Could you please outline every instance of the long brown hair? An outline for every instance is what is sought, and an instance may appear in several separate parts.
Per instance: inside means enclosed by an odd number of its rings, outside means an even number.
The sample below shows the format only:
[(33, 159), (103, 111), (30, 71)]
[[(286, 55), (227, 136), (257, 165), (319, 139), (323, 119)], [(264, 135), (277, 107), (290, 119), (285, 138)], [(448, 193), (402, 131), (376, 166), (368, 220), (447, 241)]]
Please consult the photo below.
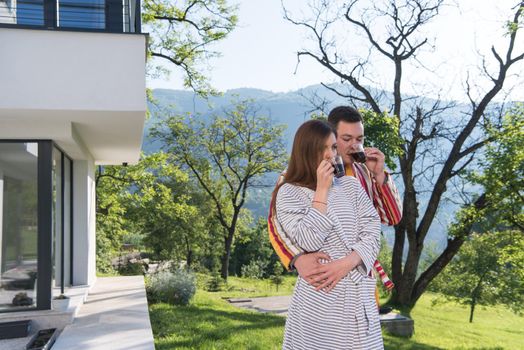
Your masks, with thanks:
[(336, 137), (336, 132), (332, 126), (328, 122), (321, 120), (309, 120), (301, 125), (298, 129), (295, 135), (290, 158), (288, 163), (288, 167), (284, 176), (284, 180), (273, 191), (271, 203), (272, 210), (275, 209), (276, 196), (280, 188), (284, 183), (288, 183), (309, 188), (313, 190), (316, 190), (317, 176), (316, 171), (321, 160), (326, 140), (333, 133)]

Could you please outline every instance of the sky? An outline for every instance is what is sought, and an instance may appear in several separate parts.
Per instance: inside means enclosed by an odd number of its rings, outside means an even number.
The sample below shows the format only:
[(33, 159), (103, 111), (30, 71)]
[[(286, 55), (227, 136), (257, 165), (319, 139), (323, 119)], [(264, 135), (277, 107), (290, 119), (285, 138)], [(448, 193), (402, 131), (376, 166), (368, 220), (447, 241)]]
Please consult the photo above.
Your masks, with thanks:
[[(275, 92), (287, 92), (315, 84), (336, 82), (335, 77), (311, 59), (302, 59), (297, 68), (296, 51), (313, 46), (314, 42), (308, 41), (305, 31), (285, 20), (280, 0), (244, 0), (239, 2), (239, 25), (227, 38), (213, 47), (222, 56), (211, 61), (211, 85), (221, 91), (245, 87), (262, 89)], [(403, 77), (403, 92), (410, 93), (440, 94), (449, 98), (464, 100), (464, 82), (467, 76), (474, 77), (480, 89), (485, 89), (487, 80), (477, 79), (480, 75), (478, 69), (482, 63), (482, 53), (489, 62), (494, 61), (489, 49), (493, 43), (500, 52), (505, 52), (503, 26), (517, 0), (455, 0), (442, 8), (438, 17), (426, 27), (426, 35), (435, 48), (428, 47), (419, 55), (419, 62), (405, 67)], [(347, 54), (355, 56), (368, 54), (367, 43), (360, 33), (352, 28), (345, 27), (340, 30), (343, 45), (351, 48)], [(373, 85), (390, 90), (393, 72), (391, 61), (377, 60), (373, 65)], [(147, 82), (149, 88), (183, 89), (181, 73), (173, 70), (169, 79), (152, 79)], [(510, 77), (508, 86), (512, 87), (509, 97), (515, 100), (524, 100), (524, 77)], [(296, 14), (304, 12), (306, 1), (288, 0), (285, 4)], [(521, 34), (517, 49), (524, 50), (524, 33)], [(514, 67), (513, 74), (524, 70), (524, 62)]]

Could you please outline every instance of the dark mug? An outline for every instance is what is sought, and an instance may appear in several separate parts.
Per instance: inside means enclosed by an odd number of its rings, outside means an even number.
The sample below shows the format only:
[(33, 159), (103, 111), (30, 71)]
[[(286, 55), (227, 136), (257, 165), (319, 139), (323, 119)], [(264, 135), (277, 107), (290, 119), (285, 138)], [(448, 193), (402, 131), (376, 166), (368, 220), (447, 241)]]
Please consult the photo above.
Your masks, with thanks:
[(334, 157), (334, 176), (337, 178), (339, 178), (345, 175), (345, 169), (342, 156), (338, 155)]
[(361, 163), (365, 163), (366, 161), (366, 155), (364, 151), (364, 148), (362, 144), (355, 144), (351, 149), (350, 154), (354, 160), (356, 162)]

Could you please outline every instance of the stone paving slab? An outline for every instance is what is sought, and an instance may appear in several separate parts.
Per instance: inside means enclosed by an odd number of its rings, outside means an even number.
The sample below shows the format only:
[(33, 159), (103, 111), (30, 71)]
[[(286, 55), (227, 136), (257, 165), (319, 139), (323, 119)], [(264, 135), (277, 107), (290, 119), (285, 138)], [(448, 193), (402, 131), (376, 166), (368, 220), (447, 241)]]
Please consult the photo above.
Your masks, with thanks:
[(112, 277), (98, 278), (94, 286), (88, 295), (86, 303), (82, 306), (74, 322), (63, 330), (52, 349), (57, 350), (69, 350), (73, 349), (92, 350), (118, 350), (122, 349), (145, 350), (154, 350), (154, 341), (149, 316), (148, 307), (143, 276), (128, 276), (124, 277)]

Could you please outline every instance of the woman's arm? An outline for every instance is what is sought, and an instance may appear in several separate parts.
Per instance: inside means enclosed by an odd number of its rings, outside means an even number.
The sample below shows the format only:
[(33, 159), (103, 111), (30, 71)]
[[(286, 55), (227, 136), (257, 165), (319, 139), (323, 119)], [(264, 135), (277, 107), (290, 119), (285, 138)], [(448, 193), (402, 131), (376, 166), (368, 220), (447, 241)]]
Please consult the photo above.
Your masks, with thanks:
[(313, 205), (318, 204), (323, 205), (319, 203), (311, 203), (301, 192), (303, 190), (296, 186), (286, 184), (281, 187), (277, 195), (276, 204), (276, 217), (279, 223), (288, 236), (300, 247), (306, 251), (317, 251), (322, 247), (325, 239), (333, 227), (333, 223), (327, 216)]

